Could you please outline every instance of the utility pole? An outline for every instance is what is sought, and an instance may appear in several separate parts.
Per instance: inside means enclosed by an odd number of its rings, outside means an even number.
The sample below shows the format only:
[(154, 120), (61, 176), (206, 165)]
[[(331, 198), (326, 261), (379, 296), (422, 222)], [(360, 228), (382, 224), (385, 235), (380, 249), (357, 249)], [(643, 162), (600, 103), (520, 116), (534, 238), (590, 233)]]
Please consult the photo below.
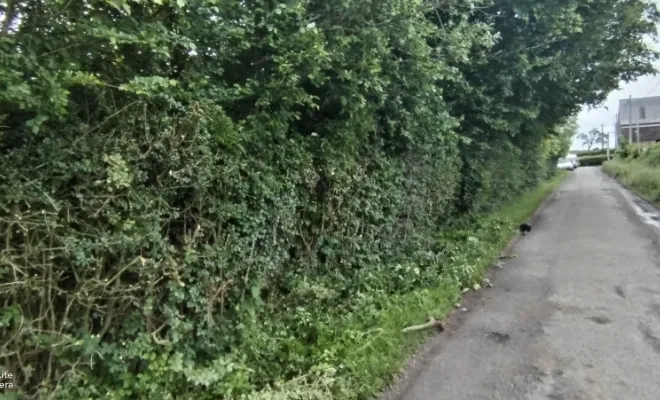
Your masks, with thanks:
[[(607, 150), (607, 160), (609, 160), (609, 150), (610, 145), (609, 140), (609, 134), (608, 132), (607, 139), (607, 144), (606, 142)], [(605, 135), (604, 130), (604, 124), (601, 124), (601, 135), (603, 136)]]
[(638, 150), (639, 150), (641, 145), (640, 144), (639, 120), (638, 120), (636, 124), (636, 128), (637, 146)]
[(620, 133), (620, 124), (619, 115), (617, 112), (616, 116), (616, 120), (614, 129), (615, 133), (615, 139), (614, 137), (615, 143), (615, 149), (618, 149), (618, 137)]
[(633, 96), (629, 95), (629, 138), (629, 142), (632, 146), (633, 143), (632, 130), (632, 97)]

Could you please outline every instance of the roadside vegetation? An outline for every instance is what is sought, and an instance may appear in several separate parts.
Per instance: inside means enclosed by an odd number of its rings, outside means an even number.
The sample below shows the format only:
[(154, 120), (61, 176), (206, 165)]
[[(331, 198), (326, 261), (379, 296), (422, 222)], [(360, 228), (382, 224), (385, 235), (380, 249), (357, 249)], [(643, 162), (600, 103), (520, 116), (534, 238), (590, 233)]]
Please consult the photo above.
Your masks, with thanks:
[[(607, 150), (608, 149), (605, 148), (601, 149), (592, 150), (584, 151), (577, 151), (573, 153), (578, 157), (598, 156), (605, 155), (607, 154)], [(613, 151), (612, 149), (611, 152)]]
[(188, 0), (93, 0), (73, 1), (0, 0), (0, 368), (13, 373), (22, 398), (79, 399), (368, 399), (383, 387), (423, 335), (398, 333), (403, 326), (447, 313), (463, 289), (472, 287), (515, 228), (557, 183), (556, 161), (567, 153), (580, 105), (599, 105), (619, 83), (651, 72), (656, 55), (643, 44), (660, 19), (653, 3), (641, 0), (543, 1), (504, 0), (288, 2)]
[[(601, 149), (590, 150), (582, 151), (572, 151), (571, 153), (576, 155), (580, 166), (591, 166), (602, 165), (603, 162), (607, 161), (607, 151), (606, 147)], [(613, 150), (611, 150), (610, 157), (614, 156), (613, 155)]]
[(602, 165), (606, 160), (607, 162), (607, 156), (606, 154), (602, 154), (600, 155), (596, 155), (582, 156), (578, 157), (578, 161), (580, 166), (595, 166)]
[(616, 157), (612, 160), (603, 164), (602, 169), (604, 172), (615, 178), (643, 198), (660, 207), (660, 145), (647, 146), (639, 151), (635, 145), (625, 145), (622, 149), (617, 152)]
[[(442, 232), (443, 252), (437, 255), (432, 273), (437, 273), (437, 277), (424, 277), (423, 280), (435, 280), (434, 284), (395, 295), (378, 290), (364, 296), (354, 311), (347, 315), (339, 315), (327, 322), (333, 331), (328, 341), (321, 343), (319, 350), (341, 355), (343, 365), (347, 368), (344, 374), (335, 375), (334, 369), (326, 370), (324, 379), (334, 382), (346, 391), (339, 394), (330, 390), (310, 399), (323, 400), (359, 398), (367, 398), (381, 391), (401, 369), (405, 362), (428, 335), (434, 333), (433, 329), (412, 333), (401, 332), (403, 328), (425, 322), (431, 317), (442, 319), (455, 308), (465, 290), (478, 289), (489, 267), (518, 231), (518, 225), (528, 220), (537, 209), (568, 175), (565, 171), (561, 171), (537, 187), (525, 192), (493, 213), (483, 215), (459, 229), (446, 230)], [(398, 280), (418, 279), (429, 269), (417, 264), (394, 265)], [(296, 399), (295, 390), (284, 387), (279, 388), (282, 399)], [(270, 390), (250, 398), (259, 399), (270, 399), (273, 392)], [(307, 383), (311, 388), (318, 384), (315, 377)]]

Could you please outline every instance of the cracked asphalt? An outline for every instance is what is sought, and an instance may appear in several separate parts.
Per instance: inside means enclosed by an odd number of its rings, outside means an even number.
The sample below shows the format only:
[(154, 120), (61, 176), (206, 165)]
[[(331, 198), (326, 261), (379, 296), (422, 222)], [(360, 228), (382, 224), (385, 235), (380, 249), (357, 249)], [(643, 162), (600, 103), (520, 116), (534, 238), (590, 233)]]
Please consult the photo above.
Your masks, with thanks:
[(463, 305), (468, 311), (457, 311), (450, 321), (453, 326), (445, 333), (433, 337), (416, 360), (412, 360), (405, 377), (381, 398), (389, 400), (511, 400), (516, 399), (543, 400), (660, 400), (660, 212), (631, 194), (597, 168), (585, 167), (574, 170), (535, 220), (532, 232), (520, 240), (512, 250), (518, 257), (505, 261), (503, 268), (493, 268), (493, 287), (469, 294)]

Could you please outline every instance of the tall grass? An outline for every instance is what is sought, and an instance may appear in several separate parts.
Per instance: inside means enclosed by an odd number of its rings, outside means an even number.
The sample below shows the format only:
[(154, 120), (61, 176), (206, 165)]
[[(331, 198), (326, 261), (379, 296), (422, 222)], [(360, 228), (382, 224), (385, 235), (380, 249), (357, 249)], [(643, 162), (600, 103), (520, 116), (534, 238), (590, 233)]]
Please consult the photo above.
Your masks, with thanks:
[(639, 151), (635, 148), (621, 152), (612, 160), (603, 164), (602, 169), (604, 172), (618, 180), (629, 188), (641, 197), (654, 204), (660, 207), (660, 145), (652, 145)]
[[(515, 224), (519, 224), (525, 222), (535, 211), (541, 204), (563, 181), (569, 174), (565, 171), (560, 171), (554, 178), (529, 191), (515, 201), (507, 205), (495, 213), (492, 217), (510, 220)], [(511, 238), (508, 236), (507, 240)]]

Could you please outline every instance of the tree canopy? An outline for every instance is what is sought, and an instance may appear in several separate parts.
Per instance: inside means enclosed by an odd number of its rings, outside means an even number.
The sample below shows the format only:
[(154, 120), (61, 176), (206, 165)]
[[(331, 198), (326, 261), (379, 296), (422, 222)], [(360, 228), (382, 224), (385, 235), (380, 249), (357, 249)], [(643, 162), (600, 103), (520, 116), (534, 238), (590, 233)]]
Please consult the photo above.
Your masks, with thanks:
[(593, 128), (587, 133), (581, 133), (576, 137), (583, 142), (581, 143), (587, 147), (587, 151), (591, 150), (594, 145), (600, 145), (602, 148), (606, 146), (608, 137), (608, 134), (597, 128)]

